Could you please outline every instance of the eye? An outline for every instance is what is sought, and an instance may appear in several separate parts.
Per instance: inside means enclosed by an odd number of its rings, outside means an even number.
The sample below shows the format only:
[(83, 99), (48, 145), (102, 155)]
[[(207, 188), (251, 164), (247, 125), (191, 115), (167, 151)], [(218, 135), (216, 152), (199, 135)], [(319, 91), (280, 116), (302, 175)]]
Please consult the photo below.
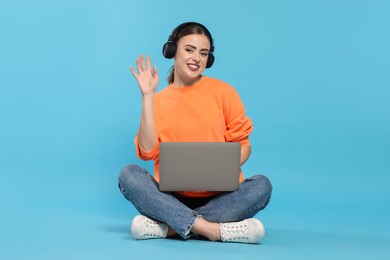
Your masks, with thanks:
[(201, 56), (206, 57), (208, 56), (208, 52), (201, 52)]
[(184, 50), (188, 53), (192, 53), (194, 51), (192, 49), (188, 48), (187, 48)]

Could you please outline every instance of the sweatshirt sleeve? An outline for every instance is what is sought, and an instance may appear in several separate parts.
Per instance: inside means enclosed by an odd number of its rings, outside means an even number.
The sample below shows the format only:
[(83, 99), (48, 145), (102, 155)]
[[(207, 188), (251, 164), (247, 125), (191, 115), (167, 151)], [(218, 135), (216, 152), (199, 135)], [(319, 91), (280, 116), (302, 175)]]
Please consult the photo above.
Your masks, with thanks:
[(159, 155), (159, 148), (160, 140), (158, 140), (157, 144), (149, 151), (145, 151), (141, 146), (138, 139), (138, 133), (134, 139), (134, 141), (136, 148), (136, 153), (139, 158), (143, 160), (155, 160)]
[(227, 92), (226, 98), (224, 104), (225, 124), (226, 122), (225, 140), (228, 142), (240, 142), (242, 146), (250, 146), (249, 137), (253, 129), (253, 124), (251, 119), (245, 115), (245, 108), (238, 94), (233, 87), (230, 87)]

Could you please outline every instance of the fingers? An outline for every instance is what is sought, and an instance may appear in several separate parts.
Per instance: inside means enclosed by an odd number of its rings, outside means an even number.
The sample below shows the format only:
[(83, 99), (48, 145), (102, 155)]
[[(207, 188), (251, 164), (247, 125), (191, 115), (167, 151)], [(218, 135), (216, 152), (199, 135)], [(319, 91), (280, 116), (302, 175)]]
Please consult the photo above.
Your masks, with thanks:
[(137, 80), (138, 76), (133, 67), (131, 66), (130, 65), (130, 70), (133, 75)]
[(154, 66), (153, 70), (153, 74), (156, 79), (159, 80), (158, 72), (156, 66)]
[(136, 58), (136, 64), (138, 73), (142, 72), (141, 71), (140, 59), (138, 58)]
[[(141, 56), (138, 58), (136, 58), (136, 65), (138, 73), (139, 74), (143, 72), (144, 71), (148, 71), (153, 75), (158, 72), (155, 66), (152, 68), (151, 60), (149, 56), (146, 56), (146, 62), (143, 55), (139, 55)], [(133, 67), (130, 67), (130, 69), (133, 75), (137, 78), (138, 75), (137, 74)]]
[(152, 69), (151, 61), (149, 56), (146, 56), (147, 68), (151, 70), (152, 70), (151, 67)]
[(140, 55), (141, 65), (142, 71), (145, 71), (146, 70), (146, 66), (145, 61), (143, 55)]

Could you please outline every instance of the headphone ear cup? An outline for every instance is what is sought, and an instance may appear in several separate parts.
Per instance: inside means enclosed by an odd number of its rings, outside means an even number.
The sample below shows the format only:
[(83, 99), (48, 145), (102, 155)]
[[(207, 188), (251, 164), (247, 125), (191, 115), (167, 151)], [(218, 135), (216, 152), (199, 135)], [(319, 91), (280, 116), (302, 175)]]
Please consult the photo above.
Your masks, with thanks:
[(162, 51), (163, 56), (168, 59), (170, 59), (174, 57), (176, 53), (176, 44), (173, 42), (168, 41), (168, 42), (164, 44)]
[(208, 59), (206, 64), (206, 68), (209, 68), (213, 65), (215, 58), (213, 54), (214, 53), (209, 53)]

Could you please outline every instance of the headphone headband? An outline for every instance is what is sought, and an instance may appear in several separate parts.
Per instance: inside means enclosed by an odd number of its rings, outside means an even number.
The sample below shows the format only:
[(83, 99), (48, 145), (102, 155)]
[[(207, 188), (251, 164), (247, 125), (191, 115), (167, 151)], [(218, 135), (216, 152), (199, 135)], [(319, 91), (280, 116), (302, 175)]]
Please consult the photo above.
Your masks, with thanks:
[(200, 27), (204, 32), (209, 39), (210, 43), (210, 50), (209, 52), (213, 53), (214, 49), (214, 46), (213, 39), (210, 32), (209, 31), (205, 26), (199, 23), (195, 22), (186, 22), (179, 25), (173, 30), (168, 39), (168, 42), (176, 43), (177, 41), (176, 36), (177, 38), (178, 33), (185, 27), (190, 25), (194, 25)]

